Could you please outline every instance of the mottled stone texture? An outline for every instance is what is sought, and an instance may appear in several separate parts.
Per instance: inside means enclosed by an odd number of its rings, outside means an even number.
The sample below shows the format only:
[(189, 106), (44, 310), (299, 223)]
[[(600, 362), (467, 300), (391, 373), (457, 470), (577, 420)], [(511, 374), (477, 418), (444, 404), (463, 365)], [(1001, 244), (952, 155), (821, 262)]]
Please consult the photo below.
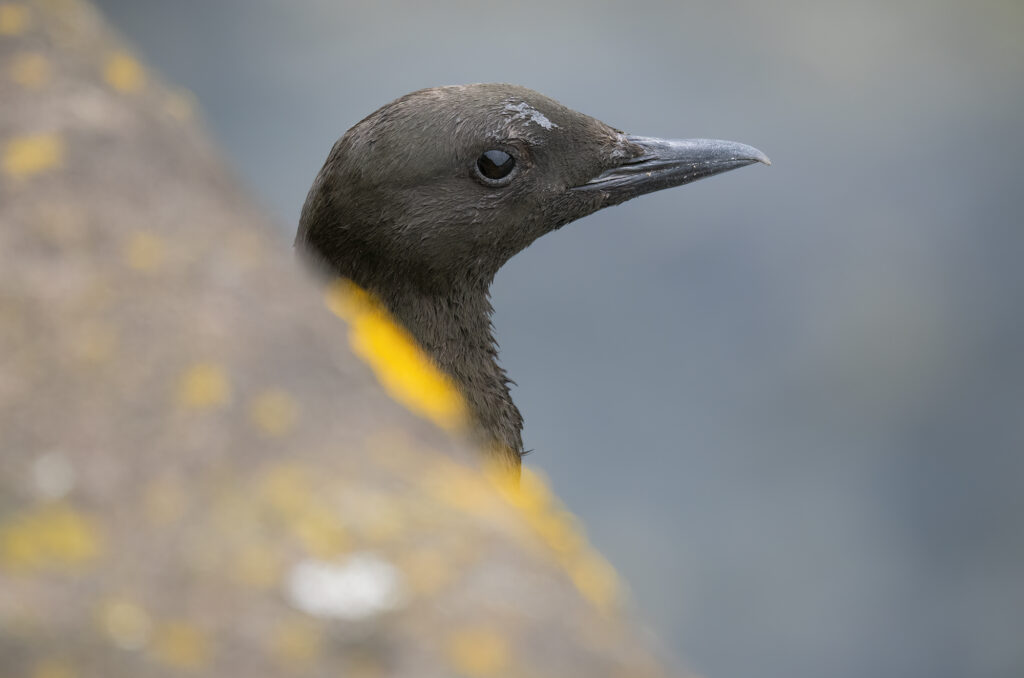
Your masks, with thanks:
[(614, 576), (536, 477), (526, 472), (521, 488), (499, 474), (483, 472), (473, 450), (391, 399), (377, 381), (386, 351), (361, 346), (359, 360), (350, 347), (351, 325), (328, 312), (320, 285), (298, 269), (283, 238), (240, 190), (196, 125), (190, 95), (167, 88), (121, 46), (92, 8), (77, 1), (0, 2), (0, 675), (39, 678), (178, 676), (657, 676), (663, 674), (622, 614)]

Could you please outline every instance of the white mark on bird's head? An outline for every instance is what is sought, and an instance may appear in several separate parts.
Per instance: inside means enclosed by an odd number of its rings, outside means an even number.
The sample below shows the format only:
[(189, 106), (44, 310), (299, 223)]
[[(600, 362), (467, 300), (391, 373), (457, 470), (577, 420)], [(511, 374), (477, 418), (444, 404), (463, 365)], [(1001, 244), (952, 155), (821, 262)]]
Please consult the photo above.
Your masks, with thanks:
[(286, 584), (286, 594), (290, 603), (299, 610), (316, 617), (355, 620), (365, 619), (394, 609), (400, 606), (405, 598), (400, 571), (388, 561), (371, 552), (360, 552), (352, 555), (340, 562), (329, 562), (311, 559), (305, 559), (292, 567), (288, 574)]
[(510, 121), (522, 120), (526, 122), (532, 122), (537, 124), (546, 130), (559, 127), (558, 125), (552, 122), (544, 115), (539, 111), (525, 102), (520, 101), (517, 103), (511, 100), (506, 102), (502, 111), (507, 114)]

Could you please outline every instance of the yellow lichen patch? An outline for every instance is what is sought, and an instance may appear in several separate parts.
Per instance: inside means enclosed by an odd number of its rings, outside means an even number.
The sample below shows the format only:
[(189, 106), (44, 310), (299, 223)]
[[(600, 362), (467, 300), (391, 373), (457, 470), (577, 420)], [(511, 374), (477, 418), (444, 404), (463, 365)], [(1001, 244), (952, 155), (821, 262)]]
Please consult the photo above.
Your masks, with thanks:
[(495, 509), (499, 506), (495, 499), (493, 486), (477, 470), (468, 468), (448, 459), (440, 459), (434, 466), (423, 474), (420, 481), (423, 488), (428, 494), (442, 503), (467, 513), (480, 514), (489, 509)]
[(182, 406), (191, 409), (213, 409), (223, 406), (229, 401), (231, 389), (229, 380), (226, 372), (220, 365), (212, 363), (198, 363), (189, 368), (179, 379), (177, 394), (178, 403)]
[(104, 66), (104, 77), (108, 84), (119, 91), (127, 93), (140, 91), (145, 84), (146, 78), (145, 68), (130, 54), (119, 50), (108, 57)]
[(288, 517), (297, 517), (306, 509), (314, 494), (312, 480), (309, 472), (303, 465), (285, 462), (276, 464), (264, 471), (258, 482), (257, 493), (260, 499), (266, 502), (278, 512)]
[(148, 643), (152, 633), (152, 622), (148, 613), (140, 606), (132, 600), (125, 598), (118, 598), (105, 601), (99, 607), (97, 616), (101, 629), (114, 645), (125, 650), (137, 650), (143, 647)]
[(64, 504), (46, 506), (14, 516), (7, 524), (0, 526), (0, 567), (15, 571), (36, 571), (43, 570), (76, 571), (88, 565), (98, 557), (102, 549), (102, 537), (98, 526), (93, 519)]
[(9, 66), (8, 73), (11, 79), (17, 84), (30, 89), (39, 88), (47, 82), (51, 75), (50, 61), (42, 54), (37, 52), (26, 52), (14, 56)]
[(349, 341), (354, 352), (369, 364), (389, 395), (410, 410), (429, 419), (446, 430), (462, 430), (469, 419), (465, 402), (449, 378), (435, 366), (405, 329), (398, 325), (371, 295), (349, 281), (340, 279), (329, 285), (326, 298), (327, 308), (350, 323)]
[(302, 544), (308, 554), (318, 558), (327, 559), (335, 557), (348, 551), (350, 547), (350, 540), (348, 535), (337, 516), (318, 505), (312, 505), (290, 522), (292, 531)]
[(184, 621), (175, 621), (161, 624), (154, 633), (150, 650), (153, 657), (160, 662), (176, 669), (195, 670), (205, 667), (209, 661), (211, 650), (209, 639), (197, 626)]
[(278, 389), (269, 389), (258, 394), (251, 403), (249, 409), (250, 417), (253, 423), (260, 432), (269, 436), (281, 436), (290, 432), (295, 424), (298, 412), (298, 405), (294, 398), (285, 391)]
[(617, 576), (613, 568), (590, 547), (574, 517), (560, 506), (548, 488), (546, 482), (535, 472), (525, 468), (519, 483), (501, 468), (488, 474), (499, 494), (516, 507), (537, 536), (550, 550), (555, 559), (564, 567), (577, 590), (596, 608), (605, 613), (610, 613), (618, 603), (620, 595)]
[(123, 258), (130, 268), (142, 272), (151, 273), (157, 271), (163, 263), (166, 247), (162, 238), (154, 233), (146, 231), (138, 231), (131, 234), (123, 249)]
[(494, 630), (485, 628), (468, 628), (453, 633), (448, 640), (446, 649), (448, 658), (457, 673), (473, 678), (480, 678), (495, 675), (507, 667), (510, 660), (510, 652), (506, 640)]
[(464, 405), (460, 396), (446, 377), (429, 362), (407, 333), (395, 323), (381, 314), (370, 314), (362, 317), (354, 323), (353, 332), (350, 338), (353, 350), (373, 366), (386, 390), (394, 397), (412, 410), (431, 419), (443, 428), (451, 430), (461, 428), (465, 419)]
[(164, 110), (173, 118), (181, 122), (185, 122), (192, 119), (195, 115), (196, 103), (196, 99), (194, 94), (187, 90), (182, 89), (178, 89), (167, 94), (164, 101)]
[(16, 178), (28, 177), (59, 166), (63, 161), (64, 149), (62, 140), (56, 134), (38, 134), (12, 138), (7, 143), (4, 149), (2, 166), (5, 173)]
[(574, 515), (563, 509), (553, 508), (544, 514), (544, 519), (533, 522), (534, 528), (548, 546), (559, 555), (571, 555), (578, 552), (585, 544), (581, 529)]
[(270, 646), (272, 655), (285, 666), (292, 667), (308, 665), (320, 656), (322, 639), (322, 628), (316, 624), (305, 620), (286, 622), (281, 624), (274, 630)]
[(554, 499), (543, 478), (534, 471), (527, 468), (523, 469), (521, 478), (516, 478), (503, 467), (495, 464), (488, 467), (486, 476), (497, 490), (499, 494), (516, 507), (521, 509), (528, 515), (544, 515), (551, 507)]
[(31, 674), (32, 678), (76, 678), (77, 674), (73, 667), (68, 662), (52, 659), (46, 659), (37, 664), (34, 668)]
[(0, 35), (16, 35), (25, 31), (28, 27), (30, 23), (29, 9), (24, 5), (13, 3), (0, 3)]
[(619, 596), (619, 585), (616, 572), (608, 562), (589, 548), (586, 553), (580, 553), (568, 563), (570, 577), (579, 592), (592, 604), (598, 609), (606, 613), (610, 613)]
[(262, 476), (257, 489), (257, 496), (276, 512), (309, 554), (319, 558), (332, 558), (348, 551), (350, 542), (348, 534), (338, 515), (324, 504), (312, 482), (309, 472), (299, 465), (281, 464), (272, 468)]

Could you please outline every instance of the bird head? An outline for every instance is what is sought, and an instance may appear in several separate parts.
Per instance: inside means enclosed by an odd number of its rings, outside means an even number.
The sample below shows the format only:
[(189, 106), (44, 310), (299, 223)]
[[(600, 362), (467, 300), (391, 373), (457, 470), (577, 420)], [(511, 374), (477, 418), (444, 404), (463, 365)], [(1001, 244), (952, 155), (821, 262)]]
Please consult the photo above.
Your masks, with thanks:
[(412, 285), (424, 291), (443, 291), (453, 285), (472, 283), (488, 284), (502, 264), (542, 235), (600, 209), (645, 194), (769, 159), (757, 149), (738, 143), (713, 140), (665, 140), (629, 135), (531, 90), (507, 84), (476, 84), (419, 90), (388, 104), (356, 124), (335, 144), (305, 201), (296, 244), (327, 263), (333, 271), (376, 289)]

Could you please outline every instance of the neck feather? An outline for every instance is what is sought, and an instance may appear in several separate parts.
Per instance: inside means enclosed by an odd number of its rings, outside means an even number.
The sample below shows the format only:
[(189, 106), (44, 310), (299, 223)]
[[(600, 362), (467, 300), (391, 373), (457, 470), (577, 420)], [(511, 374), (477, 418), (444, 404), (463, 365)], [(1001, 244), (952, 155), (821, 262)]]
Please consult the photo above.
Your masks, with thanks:
[(517, 466), (522, 452), (522, 416), (510, 397), (508, 377), (497, 361), (497, 347), (491, 322), (492, 309), (486, 283), (440, 293), (425, 293), (419, 290), (374, 290), (441, 369), (451, 377), (466, 399), (484, 444), (500, 455), (508, 456)]

